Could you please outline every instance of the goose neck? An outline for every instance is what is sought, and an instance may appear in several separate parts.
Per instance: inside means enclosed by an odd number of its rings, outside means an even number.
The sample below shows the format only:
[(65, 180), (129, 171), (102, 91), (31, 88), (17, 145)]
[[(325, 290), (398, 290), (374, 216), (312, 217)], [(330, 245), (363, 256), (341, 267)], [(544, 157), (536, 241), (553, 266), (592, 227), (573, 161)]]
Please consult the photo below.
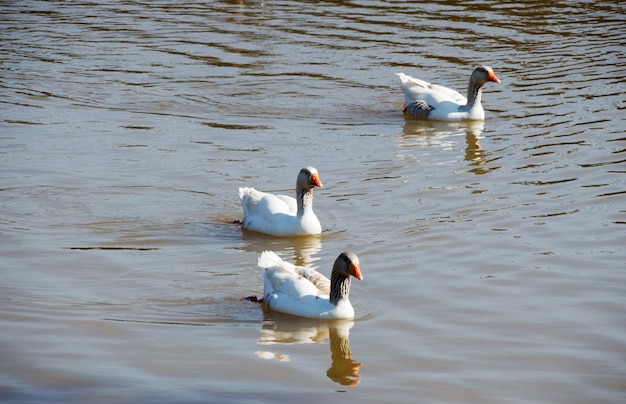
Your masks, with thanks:
[(333, 270), (331, 277), (330, 294), (329, 299), (331, 304), (336, 305), (343, 299), (348, 297), (350, 289), (351, 281), (350, 277), (344, 275), (337, 271)]
[(312, 202), (313, 196), (312, 189), (307, 189), (303, 187), (297, 187), (296, 193), (297, 209), (297, 215), (302, 216), (306, 213), (312, 210)]
[(480, 83), (474, 80), (470, 80), (468, 85), (467, 96), (467, 103), (464, 109), (469, 111), (475, 105), (481, 105), (482, 92), (484, 83)]

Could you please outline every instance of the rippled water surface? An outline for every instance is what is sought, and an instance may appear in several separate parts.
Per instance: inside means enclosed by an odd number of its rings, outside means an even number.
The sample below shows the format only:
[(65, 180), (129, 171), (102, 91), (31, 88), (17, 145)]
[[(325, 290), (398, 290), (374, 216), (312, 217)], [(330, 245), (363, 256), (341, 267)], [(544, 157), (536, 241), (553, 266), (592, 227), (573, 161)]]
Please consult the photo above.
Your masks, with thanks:
[[(18, 401), (62, 401), (335, 402), (610, 403), (626, 401), (626, 57), (626, 6), (617, 1), (469, 2), (214, 1), (204, 2), (25, 2), (0, 3), (0, 399)], [(324, 323), (264, 313), (259, 305), (241, 299), (262, 292), (262, 278), (255, 265), (260, 252), (267, 249), (328, 274), (338, 252), (349, 248), (359, 254), (365, 281), (353, 283), (351, 299), (358, 315), (354, 322)], [(297, 171), (306, 164), (317, 167), (325, 187), (315, 191), (315, 208), (325, 231), (320, 238), (279, 239), (241, 231), (236, 222), (242, 215), (236, 188), (245, 186), (292, 195)], [(397, 71), (464, 91), (474, 66), (491, 65), (503, 83), (488, 83), (482, 96), (487, 118), (484, 123), (433, 123), (403, 117)]]

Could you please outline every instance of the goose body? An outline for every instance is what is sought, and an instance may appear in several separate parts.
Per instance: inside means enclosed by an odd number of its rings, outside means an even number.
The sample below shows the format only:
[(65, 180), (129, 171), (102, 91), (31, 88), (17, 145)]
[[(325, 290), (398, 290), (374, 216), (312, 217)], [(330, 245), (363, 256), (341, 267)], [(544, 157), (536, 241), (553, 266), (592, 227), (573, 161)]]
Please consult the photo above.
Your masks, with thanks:
[(275, 195), (270, 193), (262, 192), (250, 187), (239, 188), (239, 194), (244, 213), (242, 224), (244, 229), (276, 236), (290, 236), (313, 235), (321, 234), (322, 228), (318, 218), (315, 214), (312, 207), (313, 191), (314, 187), (323, 187), (317, 170), (313, 167), (305, 167), (300, 172), (297, 178), (296, 189), (296, 198), (283, 195)]
[(350, 276), (363, 280), (357, 255), (350, 252), (342, 252), (334, 263), (330, 279), (313, 269), (294, 265), (283, 260), (275, 253), (271, 251), (264, 251), (257, 262), (263, 274), (264, 282), (264, 301), (268, 308), (272, 310), (302, 317), (330, 319), (346, 319), (354, 317), (354, 310), (349, 300)]
[(468, 84), (467, 98), (454, 90), (440, 85), (432, 84), (423, 80), (417, 79), (402, 73), (396, 73), (401, 81), (401, 88), (404, 94), (404, 101), (403, 112), (417, 117), (431, 120), (450, 121), (484, 120), (485, 114), (481, 102), (483, 86), (489, 81), (499, 83), (501, 82), (489, 66), (480, 66), (473, 71)]

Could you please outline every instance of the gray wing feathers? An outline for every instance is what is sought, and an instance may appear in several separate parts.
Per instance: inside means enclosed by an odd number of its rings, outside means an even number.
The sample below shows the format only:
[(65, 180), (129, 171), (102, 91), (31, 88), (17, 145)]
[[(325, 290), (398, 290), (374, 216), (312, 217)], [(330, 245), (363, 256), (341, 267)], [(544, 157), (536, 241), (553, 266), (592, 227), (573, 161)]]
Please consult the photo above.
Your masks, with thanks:
[(296, 267), (298, 274), (308, 280), (316, 286), (319, 290), (318, 295), (330, 295), (330, 280), (326, 277), (320, 273), (310, 268), (302, 267)]
[(417, 117), (422, 118), (428, 118), (429, 114), (436, 108), (429, 106), (424, 100), (419, 100), (407, 105), (406, 105), (403, 111), (404, 112)]

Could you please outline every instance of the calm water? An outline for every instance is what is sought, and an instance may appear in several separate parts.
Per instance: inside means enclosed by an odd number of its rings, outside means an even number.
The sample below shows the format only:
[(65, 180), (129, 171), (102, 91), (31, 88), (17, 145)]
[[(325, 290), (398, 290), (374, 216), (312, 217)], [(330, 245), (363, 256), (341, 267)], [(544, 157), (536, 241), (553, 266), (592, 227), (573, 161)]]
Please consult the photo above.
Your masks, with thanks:
[[(617, 2), (474, 2), (460, 7), (453, 2), (312, 2), (304, 1), (104, 2), (4, 2), (0, 4), (0, 399), (14, 401), (340, 402), (607, 403), (626, 401), (626, 56), (626, 6)], [(361, 257), (364, 282), (353, 284), (351, 298), (359, 318), (345, 323), (322, 323), (263, 313), (258, 305), (240, 299), (263, 291), (256, 258), (265, 248), (327, 273), (340, 250), (352, 249)], [(325, 230), (321, 238), (279, 239), (242, 232), (233, 221), (242, 218), (236, 189), (242, 185), (291, 195), (300, 167), (316, 166), (326, 187), (315, 192), (315, 209)], [(402, 117), (398, 71), (464, 91), (473, 67), (489, 63), (503, 84), (488, 83), (482, 98), (488, 119), (482, 124), (434, 124)]]

